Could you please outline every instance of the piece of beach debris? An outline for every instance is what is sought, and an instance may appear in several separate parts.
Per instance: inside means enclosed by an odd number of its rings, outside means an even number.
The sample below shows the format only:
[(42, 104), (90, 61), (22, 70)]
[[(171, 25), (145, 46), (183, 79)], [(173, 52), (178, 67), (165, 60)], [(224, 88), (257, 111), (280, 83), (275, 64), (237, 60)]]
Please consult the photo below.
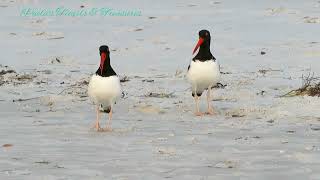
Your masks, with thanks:
[(17, 73), (13, 70), (9, 69), (10, 70), (2, 70), (0, 71), (0, 75), (3, 75), (11, 73)]
[(89, 81), (85, 80), (82, 81), (78, 84), (81, 85), (88, 85), (89, 83)]
[(65, 167), (57, 165), (56, 165), (52, 167), (55, 167), (53, 168), (61, 169), (65, 169)]
[[(5, 81), (6, 84), (13, 84), (14, 86), (18, 85), (25, 84), (32, 81), (36, 76), (31, 74), (21, 74), (23, 75), (16, 74), (15, 76), (11, 76), (7, 77), (7, 79)], [(3, 84), (2, 82), (1, 84)]]
[(127, 99), (128, 97), (127, 98), (128, 93), (125, 93), (123, 90), (121, 97), (122, 98)]
[(248, 140), (248, 137), (243, 137), (245, 138), (241, 137), (236, 137), (235, 140), (242, 140), (240, 139)]
[(247, 137), (238, 137), (233, 140), (238, 140), (242, 139), (246, 141), (250, 139), (250, 138), (254, 139), (258, 139), (262, 138), (259, 136), (255, 136), (251, 137), (245, 136)]
[(257, 71), (262, 74), (266, 74), (268, 72), (284, 72), (282, 70), (272, 69), (262, 69)]
[(142, 82), (154, 82), (154, 80), (150, 79), (146, 79), (142, 80)]
[(48, 83), (42, 80), (35, 83), (38, 85)]
[(46, 38), (47, 38), (47, 40), (59, 39), (63, 39), (64, 37), (62, 33), (58, 32), (47, 32), (41, 31), (43, 32), (36, 32), (31, 35), (36, 36), (42, 36)]
[(286, 131), (286, 132), (291, 134), (296, 132), (293, 130), (290, 130)]
[(226, 84), (218, 83), (216, 85), (211, 88), (212, 89), (218, 88), (223, 89), (227, 86)]
[(262, 69), (262, 70), (257, 71), (262, 74), (265, 74), (269, 71), (267, 70)]
[(222, 3), (218, 1), (217, 1), (212, 1), (211, 0), (210, 5), (217, 5)]
[(36, 72), (40, 72), (46, 74), (52, 74), (52, 71), (50, 70), (40, 70)]
[(21, 99), (21, 98), (13, 100), (13, 102), (19, 102), (32, 100), (40, 98), (41, 97), (32, 97), (34, 98), (29, 98)]
[(304, 148), (306, 149), (304, 150), (311, 151), (313, 150), (317, 147), (315, 146), (308, 146)]
[(136, 28), (138, 29), (133, 30), (137, 32), (138, 31), (142, 31), (144, 29), (140, 28)]
[(150, 17), (147, 18), (149, 19), (156, 19), (157, 17), (150, 16)]
[(274, 120), (269, 120), (266, 122), (270, 123), (274, 123)]
[(12, 144), (3, 144), (2, 147), (7, 148), (12, 147), (14, 145)]
[(60, 39), (64, 38), (63, 33), (59, 32), (47, 32), (41, 31), (43, 32), (36, 32), (31, 34), (34, 36), (36, 36), (46, 38), (47, 40), (56, 39)]
[(184, 102), (182, 101), (177, 101), (179, 102), (175, 102), (172, 104), (182, 104)]
[(262, 137), (258, 136), (253, 136), (252, 138), (256, 139), (260, 139)]
[(223, 161), (221, 162), (220, 162), (214, 165), (215, 168), (230, 168), (228, 169), (233, 168), (236, 166), (236, 163), (231, 161)]
[(245, 115), (239, 114), (232, 114), (231, 117), (245, 117)]
[(61, 63), (60, 57), (55, 57), (55, 58), (50, 60), (49, 62), (50, 64)]
[(320, 126), (312, 125), (310, 125), (311, 127), (310, 126), (311, 130), (316, 131), (320, 131)]
[(260, 52), (261, 55), (265, 55), (267, 53), (263, 51)]
[(86, 6), (82, 5), (81, 4), (80, 8), (84, 8)]
[(230, 72), (222, 72), (221, 70), (220, 74), (233, 74)]
[(81, 80), (76, 82), (76, 83), (70, 86), (74, 87), (80, 87), (87, 86), (89, 84), (89, 80), (85, 79), (83, 79)]
[(80, 70), (70, 70), (70, 72), (80, 72)]
[(281, 97), (287, 97), (302, 96), (306, 95), (311, 96), (315, 96), (320, 97), (320, 77), (314, 77), (314, 73), (313, 72), (312, 76), (310, 72), (307, 76), (302, 75), (302, 80), (303, 82), (302, 87), (298, 88), (299, 89), (292, 90), (289, 92), (285, 94), (280, 96)]
[(19, 81), (28, 81), (32, 80), (37, 76), (29, 74), (28, 74), (25, 74), (21, 75), (17, 75), (13, 78)]
[(47, 165), (51, 163), (49, 161), (41, 160), (43, 161), (38, 161), (33, 163), (39, 164), (43, 164)]
[(162, 98), (171, 98), (176, 97), (172, 94), (174, 94), (174, 92), (170, 93), (157, 93), (151, 92), (146, 95), (145, 96), (145, 97), (149, 97)]
[(287, 9), (282, 7), (278, 7), (280, 8), (270, 8), (266, 10), (269, 11), (270, 14), (273, 15), (285, 12), (287, 11)]
[(312, 24), (316, 23), (320, 23), (320, 18), (318, 17), (312, 17), (306, 16), (303, 18), (305, 23), (314, 23)]
[(176, 153), (176, 152), (175, 148), (165, 147), (161, 147), (158, 149), (158, 153), (164, 155), (175, 155)]
[(32, 34), (34, 35), (32, 36), (39, 36), (47, 34), (44, 32), (37, 32)]
[(125, 82), (130, 81), (129, 77), (125, 75), (126, 76), (124, 76), (120, 79), (120, 83), (121, 81), (122, 83)]
[(52, 40), (61, 39), (65, 38), (62, 36), (58, 37), (55, 37), (47, 38), (47, 40)]
[(263, 90), (255, 94), (258, 95), (264, 96), (266, 92), (266, 91)]

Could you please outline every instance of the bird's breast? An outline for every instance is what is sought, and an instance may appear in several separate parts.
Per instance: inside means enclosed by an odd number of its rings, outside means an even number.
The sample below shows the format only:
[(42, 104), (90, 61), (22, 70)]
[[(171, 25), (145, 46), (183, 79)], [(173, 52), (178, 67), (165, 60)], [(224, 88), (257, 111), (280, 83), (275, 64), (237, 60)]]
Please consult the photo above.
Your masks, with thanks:
[(88, 94), (91, 99), (96, 103), (101, 103), (105, 101), (114, 101), (119, 98), (121, 94), (121, 90), (120, 81), (118, 77), (119, 76), (114, 76), (104, 77), (97, 75), (93, 75), (91, 78), (91, 79), (88, 86)]

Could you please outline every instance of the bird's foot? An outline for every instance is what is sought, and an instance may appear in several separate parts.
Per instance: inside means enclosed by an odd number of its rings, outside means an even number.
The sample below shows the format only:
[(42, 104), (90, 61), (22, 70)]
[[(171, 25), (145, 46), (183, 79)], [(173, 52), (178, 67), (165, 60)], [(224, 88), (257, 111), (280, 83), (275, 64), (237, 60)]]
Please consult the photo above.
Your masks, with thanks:
[(203, 116), (203, 113), (199, 111), (194, 113), (196, 116)]
[(99, 124), (95, 124), (92, 128), (96, 130), (97, 131), (102, 131), (102, 129)]
[(206, 114), (210, 115), (214, 115), (215, 113), (212, 107), (210, 107), (210, 109), (209, 107), (206, 113)]
[(105, 128), (103, 128), (103, 131), (106, 132), (111, 132), (112, 130), (112, 128), (108, 126)]

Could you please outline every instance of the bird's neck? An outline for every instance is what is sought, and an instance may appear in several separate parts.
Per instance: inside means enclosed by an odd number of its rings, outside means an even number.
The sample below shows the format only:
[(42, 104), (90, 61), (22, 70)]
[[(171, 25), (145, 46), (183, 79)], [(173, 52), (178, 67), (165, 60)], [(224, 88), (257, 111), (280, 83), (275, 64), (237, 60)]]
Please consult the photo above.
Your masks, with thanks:
[(193, 58), (194, 62), (196, 60), (204, 61), (209, 60), (215, 59), (214, 58), (210, 50), (210, 43), (205, 44), (201, 45), (199, 51), (195, 57)]
[(108, 56), (104, 62), (103, 69), (101, 72), (101, 65), (96, 72), (96, 74), (103, 77), (107, 77), (111, 76), (116, 75), (116, 74), (111, 66), (110, 62), (110, 58)]

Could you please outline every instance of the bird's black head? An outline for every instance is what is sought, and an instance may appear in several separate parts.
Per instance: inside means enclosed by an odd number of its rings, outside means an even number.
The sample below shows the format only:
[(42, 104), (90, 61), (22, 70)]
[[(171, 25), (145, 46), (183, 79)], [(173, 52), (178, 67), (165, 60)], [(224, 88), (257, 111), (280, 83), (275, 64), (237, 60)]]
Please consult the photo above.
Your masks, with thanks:
[(97, 74), (101, 76), (106, 77), (114, 75), (116, 75), (116, 74), (112, 68), (110, 64), (110, 54), (109, 47), (105, 45), (103, 45), (99, 47), (99, 53), (101, 58), (100, 61), (100, 65), (96, 73)]
[(210, 32), (207, 30), (203, 30), (199, 31), (199, 38), (198, 42), (193, 51), (193, 55), (196, 52), (199, 47), (202, 47), (199, 49), (203, 48), (202, 49), (206, 48), (210, 49), (210, 43), (211, 39)]
[(199, 38), (203, 38), (204, 39), (204, 43), (207, 42), (211, 43), (210, 42), (211, 38), (210, 33), (208, 30), (203, 30), (199, 31)]
[[(203, 60), (209, 60), (213, 58), (214, 58), (211, 53), (210, 50), (210, 43), (211, 39), (210, 32), (207, 30), (203, 30), (199, 31), (199, 39), (196, 46), (195, 47), (193, 51), (193, 54), (199, 49), (199, 51), (197, 55), (196, 55), (194, 59)], [(200, 47), (200, 49), (198, 48)]]
[(105, 53), (109, 55), (110, 54), (109, 47), (107, 45), (103, 45), (99, 47), (99, 51), (101, 56), (101, 53)]

